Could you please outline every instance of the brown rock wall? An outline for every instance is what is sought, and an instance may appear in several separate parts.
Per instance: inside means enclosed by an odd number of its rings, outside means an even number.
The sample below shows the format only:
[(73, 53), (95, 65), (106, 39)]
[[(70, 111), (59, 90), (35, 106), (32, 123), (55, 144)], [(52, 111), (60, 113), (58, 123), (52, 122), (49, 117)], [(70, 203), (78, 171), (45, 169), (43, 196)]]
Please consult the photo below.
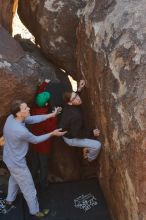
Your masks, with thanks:
[[(30, 54), (25, 53), (21, 46), (18, 44), (16, 40), (11, 37), (5, 29), (1, 27), (0, 30), (0, 82), (1, 80), (0, 89), (0, 103), (2, 103), (0, 107), (0, 121), (3, 121), (6, 115), (8, 114), (9, 110), (10, 103), (15, 99), (23, 99), (29, 102), (33, 99), (36, 89), (38, 79), (40, 75), (39, 70), (39, 66), (33, 57), (32, 58)], [(0, 123), (1, 129), (4, 123)]]
[(12, 33), (12, 24), (13, 18), (15, 14), (17, 8), (18, 2), (18, 0), (1, 0), (0, 3), (0, 24), (8, 31), (10, 32), (8, 33)]
[(87, 93), (85, 99), (88, 104), (86, 107), (87, 114), (92, 125), (99, 125), (101, 130), (102, 150), (100, 157), (100, 171), (98, 174), (108, 205), (114, 220), (142, 220), (146, 219), (146, 203), (145, 184), (146, 180), (145, 171), (145, 156), (146, 158), (145, 141), (146, 117), (145, 118), (146, 100), (146, 94), (145, 90), (146, 86), (146, 69), (145, 65), (146, 61), (145, 18), (146, 3), (144, 0), (136, 1), (124, 1), (120, 0), (114, 1), (100, 1), (90, 0), (84, 11), (84, 15), (80, 23), (78, 31), (78, 45), (77, 49), (78, 65), (81, 75), (87, 80)]

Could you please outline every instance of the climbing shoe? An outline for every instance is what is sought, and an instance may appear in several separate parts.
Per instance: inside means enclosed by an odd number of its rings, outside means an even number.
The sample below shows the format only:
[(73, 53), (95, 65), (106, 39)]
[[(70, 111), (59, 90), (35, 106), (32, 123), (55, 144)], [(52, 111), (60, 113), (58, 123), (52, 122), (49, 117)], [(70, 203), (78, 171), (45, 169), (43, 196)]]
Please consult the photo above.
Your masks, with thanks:
[(12, 209), (16, 207), (12, 204), (5, 203), (4, 210), (5, 214), (12, 210)]
[(35, 216), (35, 219), (43, 219), (41, 220), (45, 219), (45, 218), (48, 214), (50, 210), (48, 209), (44, 209), (33, 216)]
[(48, 209), (43, 209), (42, 212), (44, 215), (49, 215), (47, 214), (51, 211)]

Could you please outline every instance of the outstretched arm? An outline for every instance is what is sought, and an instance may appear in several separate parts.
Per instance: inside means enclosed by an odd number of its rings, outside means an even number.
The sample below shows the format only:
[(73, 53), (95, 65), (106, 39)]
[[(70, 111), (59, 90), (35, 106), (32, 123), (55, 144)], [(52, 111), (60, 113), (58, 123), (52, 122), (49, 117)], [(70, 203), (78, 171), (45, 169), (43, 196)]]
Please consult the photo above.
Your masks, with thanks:
[(29, 116), (25, 119), (25, 123), (29, 124), (33, 124), (41, 122), (46, 120), (52, 117), (54, 117), (61, 112), (62, 108), (60, 107), (56, 107), (54, 111), (53, 112), (49, 114), (41, 115)]
[(50, 117), (48, 115), (50, 114), (44, 114), (46, 115), (41, 115), (29, 116), (25, 119), (25, 123), (29, 124), (33, 124), (41, 122), (46, 120)]
[(66, 131), (62, 131), (62, 128), (58, 128), (60, 129), (56, 129), (50, 133), (51, 136), (55, 136), (59, 137), (64, 135), (68, 132)]
[(35, 144), (40, 143), (52, 137), (53, 136), (58, 136), (58, 137), (62, 136), (66, 133), (68, 132), (66, 131), (62, 132), (62, 131), (61, 127), (60, 129), (57, 129), (49, 133), (42, 135), (37, 136), (32, 134), (33, 133), (29, 132), (30, 131), (26, 128), (23, 132), (22, 134), (21, 132), (21, 139), (30, 143), (31, 143)]
[(45, 79), (45, 80), (43, 83), (40, 78), (38, 81), (40, 85), (38, 87), (37, 93), (39, 93), (44, 92), (45, 88), (47, 85), (51, 80), (49, 79)]

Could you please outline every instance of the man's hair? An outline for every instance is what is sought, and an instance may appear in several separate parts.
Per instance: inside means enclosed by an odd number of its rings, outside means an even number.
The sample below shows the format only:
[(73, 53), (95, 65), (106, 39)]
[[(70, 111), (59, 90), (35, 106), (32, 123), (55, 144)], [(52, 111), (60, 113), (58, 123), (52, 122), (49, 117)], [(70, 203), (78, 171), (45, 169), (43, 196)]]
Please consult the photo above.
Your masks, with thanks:
[(12, 113), (15, 118), (16, 116), (16, 115), (20, 110), (20, 105), (25, 102), (21, 100), (16, 100), (12, 102), (10, 111), (11, 113), (11, 115)]
[(65, 103), (71, 102), (70, 101), (71, 97), (72, 93), (73, 92), (65, 92), (63, 95), (63, 99)]

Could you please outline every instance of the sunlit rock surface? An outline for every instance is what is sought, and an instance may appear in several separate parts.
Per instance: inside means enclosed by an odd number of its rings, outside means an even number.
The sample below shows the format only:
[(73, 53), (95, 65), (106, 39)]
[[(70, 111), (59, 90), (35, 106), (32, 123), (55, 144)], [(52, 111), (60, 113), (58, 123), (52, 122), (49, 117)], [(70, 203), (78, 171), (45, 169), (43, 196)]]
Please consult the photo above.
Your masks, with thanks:
[(87, 105), (86, 111), (88, 111), (88, 115), (91, 123), (95, 126), (99, 125), (102, 135), (102, 151), (100, 157), (100, 166), (99, 179), (114, 220), (146, 220), (146, 136), (145, 132), (146, 128), (146, 40), (146, 0), (141, 0), (137, 1), (109, 0), (98, 1), (90, 0), (84, 11), (84, 15), (80, 23), (78, 31), (78, 48), (77, 52), (78, 62), (78, 67), (82, 76), (87, 80), (87, 93), (85, 98)]
[(10, 32), (8, 33), (12, 33), (12, 24), (13, 18), (15, 14), (17, 8), (18, 0), (0, 0), (0, 24), (8, 31)]

